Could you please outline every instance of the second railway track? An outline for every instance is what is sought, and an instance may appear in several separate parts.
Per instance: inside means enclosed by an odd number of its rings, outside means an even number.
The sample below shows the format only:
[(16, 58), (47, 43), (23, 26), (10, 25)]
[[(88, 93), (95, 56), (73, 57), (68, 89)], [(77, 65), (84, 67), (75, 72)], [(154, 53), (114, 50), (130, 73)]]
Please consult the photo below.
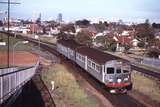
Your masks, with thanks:
[[(63, 64), (66, 64), (73, 69), (75, 70), (73, 71), (77, 71), (77, 70), (81, 72), (74, 72), (79, 74), (77, 75), (82, 75), (86, 81), (87, 81), (97, 90), (102, 94), (104, 94), (102, 95), (106, 97), (105, 98), (109, 100), (113, 105), (115, 107), (129, 107), (127, 106), (134, 107), (145, 107), (144, 105), (138, 102), (138, 101), (126, 94), (122, 94), (116, 95), (111, 94), (106, 91), (104, 87), (103, 89), (102, 86), (97, 80), (92, 77), (86, 72), (80, 68), (75, 66), (71, 63), (70, 62), (63, 59), (61, 60), (63, 60)], [(41, 47), (46, 50), (57, 56), (58, 56), (58, 54), (55, 49), (48, 46), (44, 44), (41, 44)], [(37, 42), (29, 39), (28, 40), (35, 43)]]
[[(102, 87), (100, 83), (95, 79), (92, 77), (86, 72), (85, 72), (80, 68), (73, 66), (74, 65), (70, 63), (64, 60), (63, 60), (65, 63), (66, 64), (74, 69), (78, 69), (81, 72), (74, 72), (81, 75), (85, 78), (86, 82), (87, 81), (97, 90), (110, 101), (113, 105), (113, 106), (118, 107), (146, 107), (143, 104), (139, 103), (140, 102), (130, 96), (126, 94), (124, 94), (114, 95), (109, 93), (103, 88)], [(41, 48), (42, 48), (57, 56), (58, 56), (58, 54), (54, 47), (55, 47), (53, 44), (53, 47), (48, 46), (46, 43), (45, 44), (41, 44)], [(19, 38), (27, 40), (33, 43), (38, 44), (38, 41), (34, 40), (35, 39), (25, 38), (27, 37), (23, 38), (22, 36), (19, 36)], [(74, 70), (76, 71), (78, 70)]]
[(86, 72), (82, 69), (76, 65), (76, 66), (69, 61), (63, 60), (63, 63), (61, 64), (64, 64), (68, 66), (74, 70), (76, 72), (71, 72), (75, 75), (80, 75), (90, 84), (99, 92), (107, 99), (111, 102), (114, 107), (144, 107), (146, 106), (142, 104), (138, 101), (127, 94), (110, 94), (101, 83), (91, 76)]

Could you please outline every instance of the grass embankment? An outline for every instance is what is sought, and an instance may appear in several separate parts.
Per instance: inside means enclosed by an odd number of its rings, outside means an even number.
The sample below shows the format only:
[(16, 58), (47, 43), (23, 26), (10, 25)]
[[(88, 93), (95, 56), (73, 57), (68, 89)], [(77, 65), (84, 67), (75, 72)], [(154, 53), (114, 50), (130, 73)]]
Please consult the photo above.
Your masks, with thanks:
[(55, 81), (55, 87), (59, 87), (55, 89), (53, 93), (54, 100), (56, 104), (57, 107), (99, 107), (99, 105), (94, 99), (90, 97), (82, 90), (77, 82), (75, 77), (70, 73), (66, 70), (68, 69), (63, 66), (64, 65), (57, 64), (51, 67), (47, 70), (43, 71), (42, 76), (42, 77), (44, 81), (51, 90), (51, 81)]
[(133, 71), (132, 75), (133, 85), (133, 89), (147, 96), (152, 99), (152, 100), (160, 103), (160, 82), (157, 80), (152, 79), (144, 76), (139, 73), (134, 73)]
[(55, 38), (51, 37), (41, 37), (41, 39), (40, 37), (41, 41), (51, 43), (56, 44), (57, 40)]

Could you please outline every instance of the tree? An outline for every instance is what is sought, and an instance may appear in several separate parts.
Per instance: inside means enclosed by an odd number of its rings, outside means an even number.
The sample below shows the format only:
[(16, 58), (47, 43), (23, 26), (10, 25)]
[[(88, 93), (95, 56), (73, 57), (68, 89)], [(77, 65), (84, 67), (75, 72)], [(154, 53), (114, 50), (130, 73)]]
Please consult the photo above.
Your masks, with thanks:
[(104, 21), (104, 24), (107, 28), (109, 25), (107, 21)]
[(116, 43), (111, 43), (110, 48), (111, 51), (114, 52), (115, 52), (117, 47)]
[(0, 26), (3, 26), (3, 23), (0, 19)]
[(160, 54), (160, 50), (158, 49), (150, 49), (149, 51), (148, 49), (147, 55), (150, 57), (158, 58)]
[(82, 31), (84, 32), (79, 32), (76, 37), (76, 39), (75, 37), (76, 41), (78, 41), (80, 43), (90, 46), (92, 45), (92, 37), (91, 39), (92, 35), (90, 33), (85, 31), (86, 32)]
[(139, 42), (138, 42), (137, 46), (141, 48), (144, 48), (145, 46), (145, 42), (141, 41)]
[(61, 32), (56, 36), (58, 36), (57, 39), (74, 39), (76, 37), (74, 35), (68, 34), (63, 33), (65, 32)]
[(96, 36), (95, 42), (97, 43), (101, 43), (103, 48), (111, 51), (115, 51), (116, 49), (116, 43), (113, 38), (106, 36), (98, 36), (97, 38)]
[(126, 45), (124, 45), (125, 51), (126, 52), (128, 52), (129, 48), (130, 49), (129, 45), (124, 44)]
[(149, 23), (149, 21), (150, 20), (146, 19), (145, 23), (140, 24), (136, 26), (136, 37), (142, 41), (144, 42), (148, 42), (152, 40), (153, 38), (154, 40), (154, 35), (153, 30)]
[(103, 32), (106, 28), (105, 23), (104, 25), (101, 21), (99, 24), (94, 24), (95, 27), (98, 32)]
[(85, 19), (81, 20), (76, 21), (76, 25), (81, 25), (86, 26), (90, 25), (90, 21), (89, 21)]
[(67, 32), (71, 32), (75, 33), (75, 29), (74, 24), (68, 24), (64, 26), (61, 28), (61, 30), (62, 32), (67, 31)]
[(156, 23), (158, 24), (154, 23), (152, 25), (153, 28), (160, 29), (160, 24)]

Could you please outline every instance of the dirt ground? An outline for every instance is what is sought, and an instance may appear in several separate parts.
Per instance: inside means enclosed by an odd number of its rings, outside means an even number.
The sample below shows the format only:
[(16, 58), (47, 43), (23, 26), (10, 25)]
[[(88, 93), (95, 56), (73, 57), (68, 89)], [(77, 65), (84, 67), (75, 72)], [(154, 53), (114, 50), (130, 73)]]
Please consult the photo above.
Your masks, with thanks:
[[(9, 60), (10, 66), (17, 66), (22, 67), (31, 66), (35, 64), (36, 64), (36, 63), (38, 60), (38, 56), (37, 55), (32, 53), (19, 51), (20, 52), (15, 52), (13, 57), (13, 53), (9, 53)], [(4, 65), (4, 66), (8, 64), (8, 56), (7, 52), (0, 52), (0, 65)]]

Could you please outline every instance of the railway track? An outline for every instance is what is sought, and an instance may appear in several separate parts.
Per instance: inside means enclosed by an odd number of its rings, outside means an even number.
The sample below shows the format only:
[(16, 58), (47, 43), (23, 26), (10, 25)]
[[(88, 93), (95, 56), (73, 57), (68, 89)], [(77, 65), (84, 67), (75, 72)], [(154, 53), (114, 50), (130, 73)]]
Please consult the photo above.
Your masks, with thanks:
[(74, 64), (70, 61), (64, 60), (63, 58), (63, 64), (65, 64), (75, 71), (76, 72), (72, 72), (74, 76), (75, 75), (80, 75), (89, 83), (99, 92), (107, 99), (111, 102), (114, 107), (144, 107), (146, 106), (142, 104), (138, 101), (127, 94), (110, 94), (106, 89), (103, 84), (102, 84), (93, 77), (87, 72), (76, 65), (77, 66), (72, 66), (76, 64)]
[(34, 79), (32, 79), (35, 84), (36, 82), (36, 86), (40, 92), (45, 105), (45, 107), (56, 107), (56, 106), (50, 93), (47, 87), (43, 81), (40, 74), (41, 68), (41, 66), (37, 71), (37, 72), (33, 78)]
[[(151, 70), (146, 69), (141, 67), (139, 67), (136, 65), (132, 63), (131, 62), (131, 67), (132, 69), (147, 75), (155, 78), (160, 79), (160, 72), (155, 72)], [(58, 55), (58, 52), (57, 54), (55, 48), (56, 48), (55, 44), (49, 43), (49, 44), (45, 42), (41, 42), (41, 47), (44, 48), (52, 49), (55, 50), (51, 52), (54, 53), (56, 55)], [(34, 39), (25, 37), (20, 35), (15, 36), (20, 39), (28, 40), (33, 43), (38, 44), (38, 41)], [(10, 36), (14, 36), (14, 34), (10, 34)], [(2, 33), (6, 33), (7, 34), (6, 32), (2, 32)]]
[[(139, 102), (128, 95), (126, 94), (113, 95), (106, 91), (106, 89), (101, 86), (103, 85), (96, 80), (96, 79), (91, 76), (86, 72), (82, 69), (78, 67), (72, 65), (74, 64), (70, 63), (70, 61), (66, 62), (68, 61), (62, 59), (65, 64), (66, 64), (72, 68), (76, 70), (73, 71), (77, 71), (75, 72), (78, 73), (83, 76), (85, 80), (89, 82), (92, 86), (107, 98), (114, 106), (115, 107), (129, 107), (127, 106), (134, 107), (146, 107), (143, 104), (139, 103)], [(48, 51), (57, 56), (58, 56), (60, 55), (56, 52), (55, 48), (53, 48), (49, 46), (42, 44), (41, 43), (41, 48), (43, 48)], [(28, 39), (29, 41), (37, 44), (37, 41), (31, 40), (33, 39)], [(80, 71), (80, 72), (76, 72), (78, 71)]]
[(139, 67), (133, 64), (131, 64), (131, 67), (132, 69), (147, 75), (155, 78), (160, 79), (160, 72), (156, 72), (146, 69)]
[[(102, 87), (101, 83), (99, 83), (96, 79), (91, 76), (86, 72), (80, 68), (76, 67), (76, 68), (72, 66), (74, 65), (70, 63), (65, 61), (66, 60), (63, 60), (65, 63), (71, 67), (73, 67), (74, 69), (78, 69), (78, 71), (79, 71), (81, 72), (75, 72), (78, 73), (83, 76), (86, 80), (87, 81), (97, 90), (102, 94), (116, 107), (129, 107), (127, 106), (134, 107), (145, 107), (144, 105), (140, 103), (136, 100), (130, 96), (126, 94), (113, 95), (109, 93), (105, 90), (106, 89)], [(54, 48), (50, 46), (52, 44), (48, 45), (45, 43), (41, 43), (41, 48), (42, 48), (48, 51), (57, 56), (60, 55), (56, 52), (55, 47)], [(25, 38), (20, 35), (19, 36), (18, 38), (24, 39), (29, 41), (35, 44), (38, 44), (38, 41), (30, 38), (26, 38), (25, 36)], [(136, 67), (132, 65), (132, 66), (135, 70), (140, 69), (146, 74), (149, 74), (147, 73), (148, 71), (145, 72), (145, 71), (142, 70), (144, 69), (138, 68)], [(155, 75), (154, 73), (153, 76)], [(77, 70), (74, 70), (76, 71), (77, 71)]]
[[(160, 79), (160, 72), (157, 72), (150, 70), (140, 67), (139, 67), (136, 65), (132, 63), (131, 62), (131, 67), (132, 69), (147, 75), (155, 78)], [(42, 48), (51, 49), (53, 50), (49, 50), (53, 52), (51, 53), (54, 53), (57, 57), (58, 55), (57, 51), (56, 53), (56, 48), (55, 44), (49, 43), (49, 44), (46, 42), (40, 42)], [(30, 38), (19, 35), (15, 36), (20, 39), (28, 40), (29, 41), (33, 43), (38, 45), (38, 40), (37, 40)], [(11, 34), (11, 36), (14, 36), (14, 34)]]

